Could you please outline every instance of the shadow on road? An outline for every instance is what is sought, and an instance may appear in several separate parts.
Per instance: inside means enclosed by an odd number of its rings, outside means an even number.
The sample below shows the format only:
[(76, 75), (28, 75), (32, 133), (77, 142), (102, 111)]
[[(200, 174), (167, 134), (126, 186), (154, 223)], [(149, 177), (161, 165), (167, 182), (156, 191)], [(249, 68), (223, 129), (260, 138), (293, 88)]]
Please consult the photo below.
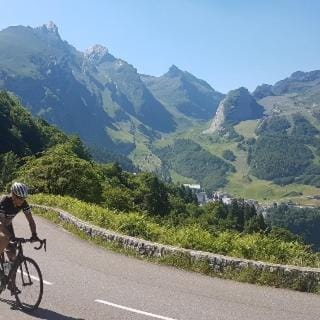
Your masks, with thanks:
[[(51, 310), (40, 308), (30, 313), (27, 313), (38, 319), (55, 320), (84, 320), (86, 319), (80, 318), (76, 318), (64, 315)], [(11, 306), (11, 309), (15, 309), (16, 310), (18, 309), (16, 305), (15, 301), (0, 298), (0, 302), (6, 303), (7, 304)]]
[(56, 312), (55, 311), (41, 308), (38, 308), (38, 309), (31, 313), (34, 318), (50, 320), (84, 320), (86, 319), (80, 318), (76, 318), (69, 316), (64, 315)]

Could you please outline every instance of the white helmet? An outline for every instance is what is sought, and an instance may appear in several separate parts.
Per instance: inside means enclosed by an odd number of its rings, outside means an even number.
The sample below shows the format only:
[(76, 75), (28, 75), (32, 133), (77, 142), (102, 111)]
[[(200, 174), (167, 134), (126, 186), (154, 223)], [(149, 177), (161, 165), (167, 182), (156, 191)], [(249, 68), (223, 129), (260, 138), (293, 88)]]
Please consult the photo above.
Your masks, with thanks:
[(11, 188), (11, 192), (15, 194), (17, 196), (22, 198), (26, 198), (28, 195), (28, 188), (25, 184), (18, 182), (13, 183), (13, 184)]

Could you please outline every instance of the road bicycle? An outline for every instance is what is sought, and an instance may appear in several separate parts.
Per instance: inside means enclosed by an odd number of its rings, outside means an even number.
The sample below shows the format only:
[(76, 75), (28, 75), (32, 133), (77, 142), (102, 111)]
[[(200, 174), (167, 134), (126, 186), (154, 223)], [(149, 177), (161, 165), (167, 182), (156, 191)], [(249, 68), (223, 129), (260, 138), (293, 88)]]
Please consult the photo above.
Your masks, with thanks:
[(40, 268), (34, 260), (28, 257), (24, 256), (23, 249), (23, 244), (28, 243), (38, 242), (39, 246), (33, 249), (39, 250), (43, 247), (46, 252), (46, 239), (33, 241), (35, 240), (20, 238), (15, 238), (12, 242), (16, 245), (17, 255), (13, 263), (9, 262), (5, 257), (4, 252), (0, 256), (0, 294), (7, 288), (15, 298), (17, 307), (25, 311), (33, 311), (38, 307), (41, 301), (43, 293), (43, 280)]

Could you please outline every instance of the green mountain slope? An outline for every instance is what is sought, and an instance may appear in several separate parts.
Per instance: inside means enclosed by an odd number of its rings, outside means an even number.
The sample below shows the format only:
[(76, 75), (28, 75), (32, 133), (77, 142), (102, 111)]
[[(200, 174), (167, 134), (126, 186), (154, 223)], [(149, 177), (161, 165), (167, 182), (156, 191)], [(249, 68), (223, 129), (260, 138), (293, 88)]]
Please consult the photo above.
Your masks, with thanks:
[(169, 71), (160, 77), (142, 76), (142, 79), (153, 94), (158, 99), (167, 107), (167, 109), (177, 117), (179, 123), (183, 123), (192, 120), (202, 120), (206, 121), (210, 119), (216, 111), (218, 105), (224, 96), (224, 95), (214, 90), (209, 84), (202, 80), (185, 71), (182, 71), (174, 65), (170, 67)]
[[(90, 74), (101, 86), (104, 95), (109, 95), (116, 108), (135, 117), (143, 123), (158, 131), (167, 132), (174, 131), (175, 127), (175, 123), (172, 116), (163, 106), (159, 101), (154, 98), (141, 80), (139, 75), (134, 67), (121, 59), (117, 59), (110, 54), (106, 48), (96, 45), (85, 53), (84, 67)], [(108, 108), (108, 104), (104, 105)]]

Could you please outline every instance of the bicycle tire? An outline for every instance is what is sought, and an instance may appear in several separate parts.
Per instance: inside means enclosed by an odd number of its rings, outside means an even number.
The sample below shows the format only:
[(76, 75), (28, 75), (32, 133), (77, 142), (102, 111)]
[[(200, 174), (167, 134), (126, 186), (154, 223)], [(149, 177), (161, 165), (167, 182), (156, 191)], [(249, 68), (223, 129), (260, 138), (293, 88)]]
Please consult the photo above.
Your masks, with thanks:
[(15, 265), (12, 276), (14, 294), (18, 307), (25, 311), (32, 311), (36, 309), (39, 305), (41, 301), (43, 293), (43, 280), (42, 276), (41, 271), (37, 263), (32, 259), (28, 257), (24, 257)]

